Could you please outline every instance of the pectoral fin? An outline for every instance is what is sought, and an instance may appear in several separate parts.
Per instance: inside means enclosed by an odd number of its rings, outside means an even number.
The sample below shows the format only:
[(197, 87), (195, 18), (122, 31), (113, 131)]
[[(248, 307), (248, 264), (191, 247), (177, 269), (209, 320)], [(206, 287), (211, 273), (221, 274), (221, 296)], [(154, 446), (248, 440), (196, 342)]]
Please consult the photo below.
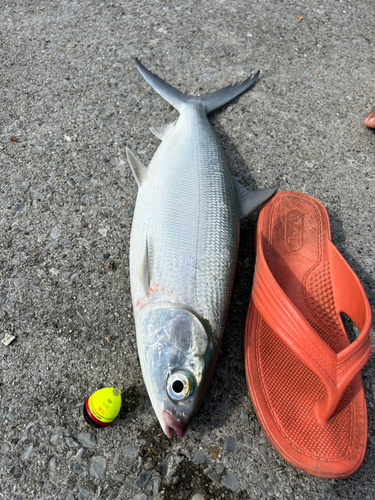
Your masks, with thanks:
[(275, 186), (261, 190), (251, 191), (247, 189), (236, 179), (232, 177), (237, 192), (240, 208), (240, 218), (243, 219), (249, 215), (271, 197), (277, 190), (279, 186)]
[(141, 187), (141, 185), (145, 178), (147, 174), (147, 169), (140, 161), (130, 150), (131, 149), (126, 148), (126, 152), (128, 161), (136, 181), (138, 185), (138, 187)]
[(141, 283), (144, 290), (145, 295), (146, 294), (149, 288), (150, 284), (150, 272), (149, 267), (148, 248), (148, 244), (146, 239), (145, 249), (139, 272), (140, 283)]

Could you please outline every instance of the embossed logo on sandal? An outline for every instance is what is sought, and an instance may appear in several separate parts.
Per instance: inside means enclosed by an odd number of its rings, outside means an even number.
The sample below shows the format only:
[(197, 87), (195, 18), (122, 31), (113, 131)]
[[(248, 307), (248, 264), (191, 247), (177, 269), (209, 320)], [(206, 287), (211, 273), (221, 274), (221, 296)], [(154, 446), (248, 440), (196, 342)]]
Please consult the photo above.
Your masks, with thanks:
[(296, 251), (300, 250), (303, 244), (303, 228), (304, 214), (297, 210), (293, 210), (288, 212), (286, 216), (286, 239), (285, 237), (287, 247), (292, 251)]

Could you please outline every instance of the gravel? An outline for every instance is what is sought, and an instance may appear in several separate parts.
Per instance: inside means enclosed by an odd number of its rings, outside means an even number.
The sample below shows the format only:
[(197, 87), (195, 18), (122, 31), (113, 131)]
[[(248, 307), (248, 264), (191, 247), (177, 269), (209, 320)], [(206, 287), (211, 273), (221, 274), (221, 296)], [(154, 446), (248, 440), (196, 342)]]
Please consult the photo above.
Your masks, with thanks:
[(145, 487), (149, 482), (150, 481), (152, 476), (150, 472), (148, 470), (144, 469), (143, 469), (139, 475), (137, 479), (134, 484), (135, 487), (140, 488), (140, 489)]
[(81, 433), (77, 435), (77, 439), (84, 448), (91, 448), (89, 449), (95, 448), (97, 443), (95, 435), (88, 433)]
[(107, 466), (107, 460), (102, 456), (94, 456), (92, 459), (91, 463), (90, 472), (91, 476), (92, 476), (98, 479), (104, 479), (106, 474)]
[(122, 448), (122, 451), (125, 457), (132, 458), (134, 458), (138, 456), (139, 452), (138, 448), (136, 446), (132, 445), (127, 445)]
[[(298, 500), (372, 499), (375, 470), (375, 362), (373, 356), (362, 372), (368, 412), (368, 445), (361, 469), (348, 480), (321, 479), (300, 472), (279, 456), (261, 431), (247, 390), (243, 359), (243, 334), (254, 269), (253, 240), (257, 213), (242, 222), (238, 264), (227, 324), (216, 369), (206, 397), (184, 440), (164, 438), (145, 389), (137, 353), (129, 279), (129, 241), (137, 187), (125, 157), (128, 146), (147, 166), (160, 142), (148, 129), (175, 121), (178, 115), (142, 80), (133, 61), (136, 57), (185, 93), (209, 92), (243, 79), (260, 68), (261, 80), (251, 90), (209, 117), (234, 175), (251, 190), (279, 183), (280, 189), (304, 192), (319, 198), (329, 212), (333, 242), (351, 265), (375, 306), (374, 133), (363, 127), (363, 117), (375, 104), (374, 61), (374, 7), (372, 1), (282, 2), (218, 2), (119, 0), (104, 2), (63, 0), (56, 2), (22, 0), (1, 3), (0, 197), (0, 339), (15, 337), (9, 345), (0, 342), (0, 496), (14, 500), (50, 500), (107, 499), (116, 494), (119, 499), (146, 498), (180, 499), (193, 497), (262, 500), (276, 498)], [(123, 386), (121, 414), (111, 426), (101, 429), (89, 427), (81, 411), (86, 398), (100, 388), (119, 386)], [(139, 480), (151, 476), (146, 485)]]
[(33, 445), (31, 445), (26, 448), (26, 449), (21, 455), (21, 460), (26, 461), (30, 460), (33, 450)]
[(205, 463), (206, 459), (204, 451), (200, 450), (193, 456), (192, 463), (195, 465), (200, 465)]
[(237, 475), (233, 474), (225, 474), (222, 478), (222, 484), (224, 485), (232, 491), (238, 491), (240, 488), (240, 486)]
[(10, 444), (5, 443), (1, 443), (0, 448), (0, 453), (4, 454), (8, 453), (11, 449), (9, 445)]
[(231, 437), (229, 437), (226, 442), (224, 447), (225, 453), (236, 453), (238, 448), (237, 440), (235, 438)]
[(51, 457), (51, 458), (48, 465), (49, 465), (49, 469), (50, 471), (54, 471), (57, 467), (57, 462), (56, 457)]

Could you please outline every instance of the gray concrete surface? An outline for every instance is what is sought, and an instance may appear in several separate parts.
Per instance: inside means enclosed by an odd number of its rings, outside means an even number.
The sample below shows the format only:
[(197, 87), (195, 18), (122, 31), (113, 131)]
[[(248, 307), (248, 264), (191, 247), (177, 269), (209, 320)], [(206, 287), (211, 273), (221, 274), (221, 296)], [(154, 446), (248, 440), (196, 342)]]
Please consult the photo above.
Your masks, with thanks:
[[(129, 289), (128, 248), (136, 186), (124, 157), (126, 144), (147, 164), (159, 144), (147, 127), (171, 122), (178, 115), (141, 80), (132, 58), (137, 57), (183, 91), (193, 93), (215, 90), (260, 68), (261, 80), (253, 89), (212, 116), (212, 122), (225, 149), (233, 173), (250, 189), (280, 182), (280, 189), (307, 192), (324, 203), (331, 218), (333, 241), (356, 272), (374, 305), (375, 134), (362, 125), (364, 115), (375, 105), (374, 1), (328, 0), (321, 4), (311, 1), (182, 1), (64, 1), (0, 0), (0, 136), (0, 221), (0, 290), (1, 338), (7, 333), (17, 337), (8, 347), (0, 343), (0, 499), (144, 499), (158, 496), (167, 500), (212, 498), (289, 499), (374, 499), (375, 475), (375, 363), (374, 356), (362, 372), (369, 413), (369, 440), (363, 467), (349, 480), (321, 480), (294, 469), (274, 452), (258, 425), (245, 384), (242, 347), (244, 323), (253, 272), (253, 234), (256, 214), (243, 223), (237, 277), (221, 355), (206, 401), (185, 439), (168, 441), (162, 434), (146, 394), (137, 357)], [(81, 410), (86, 396), (101, 387), (121, 384), (124, 388), (123, 409), (113, 427), (98, 431), (86, 426)]]

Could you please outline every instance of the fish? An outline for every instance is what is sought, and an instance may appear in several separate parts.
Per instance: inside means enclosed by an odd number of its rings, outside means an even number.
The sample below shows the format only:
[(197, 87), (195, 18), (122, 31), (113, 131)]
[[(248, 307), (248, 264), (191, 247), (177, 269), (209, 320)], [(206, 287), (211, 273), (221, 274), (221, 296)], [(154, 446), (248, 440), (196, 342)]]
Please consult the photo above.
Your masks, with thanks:
[(219, 353), (229, 307), (236, 266), (239, 245), (240, 221), (256, 209), (276, 192), (278, 186), (250, 192), (231, 175), (221, 146), (207, 115), (249, 89), (259, 79), (259, 72), (244, 81), (198, 97), (185, 95), (148, 70), (136, 59), (137, 68), (147, 83), (179, 112), (179, 119), (162, 127), (150, 127), (151, 132), (162, 141), (147, 168), (127, 147), (127, 158), (138, 188), (131, 230), (129, 263), (131, 292), (139, 358), (143, 377), (151, 403), (165, 435), (183, 437), (194, 415), (200, 406), (213, 374)]

